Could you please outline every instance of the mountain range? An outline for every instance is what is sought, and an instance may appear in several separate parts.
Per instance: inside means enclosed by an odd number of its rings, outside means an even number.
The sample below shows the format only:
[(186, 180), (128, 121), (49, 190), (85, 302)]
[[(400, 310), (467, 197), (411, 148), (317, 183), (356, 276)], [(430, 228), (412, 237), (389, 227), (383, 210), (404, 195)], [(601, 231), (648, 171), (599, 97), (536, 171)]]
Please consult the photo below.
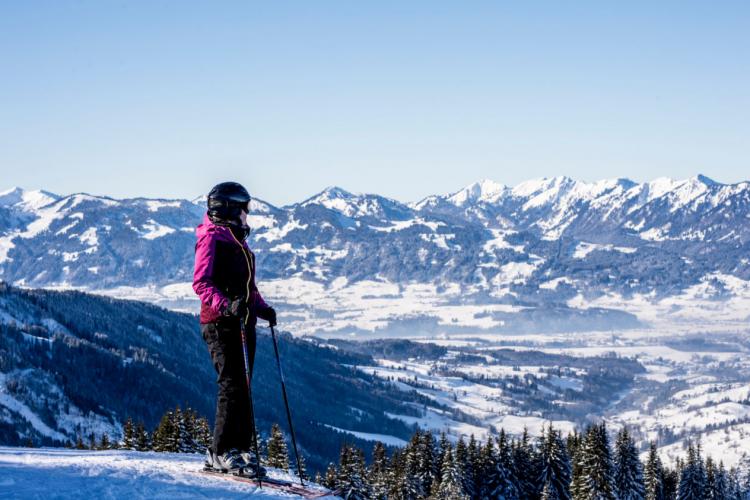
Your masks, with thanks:
[[(722, 184), (700, 175), (684, 180), (659, 179), (642, 183), (620, 178), (586, 183), (565, 176), (532, 180), (511, 187), (485, 180), (446, 195), (437, 195), (409, 204), (374, 194), (355, 194), (333, 186), (303, 201), (279, 207), (255, 198), (252, 204), (250, 246), (257, 252), (259, 275), (277, 303), (285, 303), (299, 319), (303, 333), (384, 330), (408, 318), (433, 331), (460, 326), (500, 330), (630, 327), (659, 315), (644, 313), (643, 302), (662, 305), (658, 311), (679, 315), (684, 300), (698, 298), (712, 303), (736, 301), (728, 316), (736, 320), (749, 293), (750, 183)], [(191, 281), (195, 227), (205, 212), (205, 200), (117, 199), (85, 194), (59, 195), (15, 188), (0, 194), (0, 280), (26, 287), (76, 288), (123, 296), (134, 290), (151, 290), (162, 300), (175, 299), (174, 308), (191, 309), (181, 300), (194, 300), (187, 284)], [(369, 298), (407, 300), (417, 286), (423, 286), (430, 306), (347, 323), (325, 323), (320, 315), (363, 308)], [(453, 318), (440, 317), (429, 308), (439, 305), (482, 305), (487, 307)]]

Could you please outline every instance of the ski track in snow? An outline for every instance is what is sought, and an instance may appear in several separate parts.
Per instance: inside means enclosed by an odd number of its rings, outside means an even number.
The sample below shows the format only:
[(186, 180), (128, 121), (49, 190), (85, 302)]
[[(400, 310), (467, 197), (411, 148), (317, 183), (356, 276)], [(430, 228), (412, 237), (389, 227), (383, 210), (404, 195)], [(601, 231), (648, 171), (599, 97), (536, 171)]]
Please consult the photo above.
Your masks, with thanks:
[[(94, 499), (179, 499), (202, 498), (220, 499), (251, 498), (265, 499), (300, 498), (299, 496), (226, 479), (209, 477), (198, 473), (203, 463), (203, 457), (199, 455), (178, 454), (116, 450), (97, 451), (44, 448), (39, 449), (0, 447), (0, 498), (17, 499), (76, 499), (86, 497)], [(293, 479), (282, 472), (272, 471), (270, 476), (288, 479)], [(327, 499), (338, 498), (329, 495)]]

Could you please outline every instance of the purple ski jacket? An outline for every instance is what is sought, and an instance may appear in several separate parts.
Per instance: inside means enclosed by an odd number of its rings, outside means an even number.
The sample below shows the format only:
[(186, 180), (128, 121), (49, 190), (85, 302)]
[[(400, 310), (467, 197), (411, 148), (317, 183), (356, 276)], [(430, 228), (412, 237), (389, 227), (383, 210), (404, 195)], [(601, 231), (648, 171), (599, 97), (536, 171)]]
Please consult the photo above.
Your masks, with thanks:
[(203, 221), (196, 229), (197, 241), (195, 249), (195, 260), (193, 288), (201, 301), (200, 324), (216, 322), (221, 316), (230, 301), (238, 297), (246, 297), (249, 311), (249, 326), (254, 326), (257, 321), (258, 314), (269, 308), (259, 292), (255, 283), (255, 257), (248, 247), (245, 241), (235, 236), (229, 227), (215, 225), (206, 214)]

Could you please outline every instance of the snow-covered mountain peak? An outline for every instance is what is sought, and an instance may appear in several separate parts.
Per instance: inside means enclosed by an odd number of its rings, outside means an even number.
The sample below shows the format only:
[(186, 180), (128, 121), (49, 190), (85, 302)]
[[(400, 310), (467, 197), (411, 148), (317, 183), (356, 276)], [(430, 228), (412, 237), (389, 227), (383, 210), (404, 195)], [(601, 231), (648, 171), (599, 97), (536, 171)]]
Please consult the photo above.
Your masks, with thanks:
[(26, 211), (32, 211), (50, 204), (60, 199), (60, 196), (43, 190), (26, 190), (20, 187), (15, 187), (0, 193), (0, 206), (14, 206)]
[(724, 184), (718, 182), (702, 174), (698, 174), (690, 179), (692, 182), (701, 183), (708, 186), (719, 186)]
[(58, 199), (60, 208), (71, 209), (85, 203), (94, 203), (109, 206), (115, 206), (121, 203), (117, 200), (104, 196), (97, 196), (86, 193), (77, 193)]
[(267, 213), (271, 212), (273, 207), (268, 203), (262, 200), (255, 198), (251, 198), (249, 205), (249, 209), (251, 213)]
[(0, 206), (13, 205), (21, 201), (23, 192), (24, 192), (23, 188), (17, 186), (0, 192)]
[(678, 209), (704, 199), (711, 194), (721, 189), (722, 185), (702, 175), (698, 175), (679, 182), (666, 195), (670, 202), (670, 211), (673, 212)]
[(635, 185), (630, 191), (630, 195), (639, 197), (639, 207), (656, 200), (663, 198), (671, 205), (671, 212), (688, 204), (694, 200), (714, 190), (723, 188), (725, 185), (717, 182), (703, 175), (700, 174), (687, 179), (674, 179), (667, 177), (661, 177), (645, 183)]
[(398, 201), (373, 194), (355, 194), (338, 187), (333, 186), (327, 188), (321, 192), (299, 204), (293, 205), (285, 208), (296, 207), (307, 207), (311, 205), (319, 205), (352, 218), (369, 216), (381, 218), (394, 210), (399, 211), (407, 208)]
[(614, 193), (623, 193), (637, 184), (629, 179), (623, 178), (613, 178), (590, 182), (574, 181), (569, 191), (570, 195), (578, 199), (588, 201), (592, 201), (601, 197)]
[(658, 198), (674, 190), (679, 185), (686, 181), (677, 180), (667, 177), (661, 177), (642, 184), (640, 186), (646, 199), (645, 201), (650, 201)]
[(351, 198), (356, 195), (344, 189), (337, 186), (330, 186), (325, 189), (322, 192), (326, 197), (331, 198)]
[(526, 198), (527, 200), (523, 206), (524, 210), (543, 206), (553, 204), (558, 200), (566, 193), (580, 184), (576, 181), (566, 176), (558, 176), (560, 177), (544, 178), (535, 180), (527, 181), (518, 185), (512, 189), (512, 194), (517, 197)]
[(204, 208), (207, 204), (207, 198), (208, 198), (206, 194), (204, 194), (196, 197), (190, 200), (190, 202), (196, 205), (203, 206)]
[(552, 195), (560, 192), (560, 190), (576, 183), (576, 181), (566, 176), (558, 176), (550, 178), (543, 177), (522, 182), (511, 189), (513, 197), (532, 197), (544, 193), (548, 193)]
[(614, 178), (606, 179), (589, 183), (591, 185), (602, 190), (616, 189), (620, 188), (626, 190), (631, 188), (637, 185), (637, 183), (627, 178), (620, 177), (618, 178)]
[(488, 203), (495, 203), (506, 194), (508, 190), (507, 186), (488, 179), (485, 179), (474, 183), (448, 196), (447, 200), (451, 203), (457, 206), (463, 206), (468, 203), (477, 203), (481, 202)]
[(298, 205), (305, 206), (316, 204), (325, 206), (328, 208), (336, 209), (335, 206), (339, 206), (341, 205), (340, 201), (346, 202), (356, 197), (354, 194), (336, 186), (329, 186), (322, 191), (305, 200)]

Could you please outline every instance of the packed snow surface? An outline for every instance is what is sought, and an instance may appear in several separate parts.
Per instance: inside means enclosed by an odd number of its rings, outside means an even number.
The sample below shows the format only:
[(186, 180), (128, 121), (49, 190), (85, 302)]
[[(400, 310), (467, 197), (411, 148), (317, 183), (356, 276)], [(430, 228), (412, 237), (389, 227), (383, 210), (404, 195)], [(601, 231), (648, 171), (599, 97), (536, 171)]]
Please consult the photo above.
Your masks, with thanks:
[[(199, 455), (113, 450), (97, 451), (44, 448), (39, 449), (0, 447), (0, 497), (11, 499), (44, 498), (66, 499), (91, 498), (166, 499), (209, 498), (214, 499), (253, 498), (262, 499), (301, 498), (294, 495), (235, 481), (230, 478), (210, 477), (198, 473), (203, 463), (203, 457)], [(272, 470), (268, 475), (284, 479), (294, 479), (285, 473)], [(327, 500), (338, 497), (328, 496)]]

